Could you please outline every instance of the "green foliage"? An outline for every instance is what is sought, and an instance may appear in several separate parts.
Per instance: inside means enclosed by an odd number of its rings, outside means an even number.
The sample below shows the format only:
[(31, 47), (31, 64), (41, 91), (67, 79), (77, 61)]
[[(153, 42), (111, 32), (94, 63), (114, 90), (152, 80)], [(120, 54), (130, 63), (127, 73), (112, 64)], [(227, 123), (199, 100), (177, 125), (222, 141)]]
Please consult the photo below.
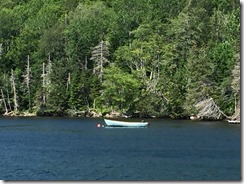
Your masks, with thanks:
[[(15, 72), (16, 89), (20, 111), (29, 110), (29, 97), (27, 87), (23, 80), (26, 69), (27, 56), (30, 56), (30, 96), (31, 108), (43, 115), (48, 114), (64, 114), (69, 110), (119, 111), (123, 113), (137, 114), (141, 116), (174, 117), (183, 117), (196, 114), (195, 104), (205, 98), (212, 97), (221, 110), (228, 114), (232, 114), (235, 108), (235, 102), (240, 100), (238, 84), (238, 63), (240, 59), (240, 3), (235, 0), (147, 0), (116, 0), (112, 1), (104, 0), (84, 0), (24, 0), (18, 1), (6, 0), (0, 2), (0, 82), (9, 110), (13, 110), (14, 104), (13, 90), (10, 83), (11, 69)], [(52, 70), (49, 75), (49, 85), (43, 88), (43, 62), (46, 66), (50, 55), (52, 63)], [(107, 49), (102, 49), (103, 41)], [(4, 113), (3, 105), (0, 110)]]
[(210, 62), (206, 52), (206, 48), (203, 48), (199, 50), (197, 48), (193, 49), (192, 49), (190, 53), (190, 57), (187, 64), (187, 73), (188, 79), (186, 87), (186, 99), (184, 107), (187, 113), (191, 114), (193, 115), (197, 113), (195, 107), (194, 109), (194, 105), (206, 98), (212, 96), (213, 88), (213, 72), (214, 64)]
[(119, 68), (115, 66), (111, 66), (110, 68), (106, 69), (105, 74), (105, 80), (103, 84), (102, 83), (103, 90), (102, 95), (100, 99), (101, 100), (103, 101), (103, 104), (107, 104), (108, 106), (112, 107), (113, 110), (121, 110), (125, 111), (132, 105), (134, 100), (138, 97), (139, 93), (140, 82), (131, 74), (124, 72)]

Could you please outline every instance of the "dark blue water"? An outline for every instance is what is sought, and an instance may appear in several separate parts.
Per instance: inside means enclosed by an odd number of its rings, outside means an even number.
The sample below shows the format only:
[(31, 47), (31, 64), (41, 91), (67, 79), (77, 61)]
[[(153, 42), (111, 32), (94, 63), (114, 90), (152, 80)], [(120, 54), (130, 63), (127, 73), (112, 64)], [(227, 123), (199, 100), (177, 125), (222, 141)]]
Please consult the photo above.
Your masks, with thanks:
[(177, 180), (192, 180), (196, 181), (207, 180), (214, 180), (218, 181), (229, 180), (240, 180), (241, 174), (240, 148), (241, 130), (240, 125), (230, 125), (225, 122), (204, 122), (172, 120), (149, 120), (152, 125), (148, 128), (97, 128), (95, 124), (103, 122), (103, 119), (65, 118), (0, 118), (0, 179), (3, 180)]

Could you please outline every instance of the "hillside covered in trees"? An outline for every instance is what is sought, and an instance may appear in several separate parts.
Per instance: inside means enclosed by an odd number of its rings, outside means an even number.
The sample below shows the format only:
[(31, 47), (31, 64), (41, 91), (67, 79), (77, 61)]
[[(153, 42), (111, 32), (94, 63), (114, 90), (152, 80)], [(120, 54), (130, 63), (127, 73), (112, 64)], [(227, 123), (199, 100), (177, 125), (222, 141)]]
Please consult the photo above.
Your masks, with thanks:
[(240, 101), (240, 2), (235, 0), (101, 0), (6, 0), (0, 2), (0, 68), (1, 104), (0, 108), (1, 114), (12, 112), (16, 114), (23, 112), (33, 112), (39, 115), (66, 115), (81, 111), (92, 112), (103, 114), (114, 111), (130, 115), (138, 115), (142, 117), (165, 117), (182, 118), (197, 114), (199, 110), (195, 106), (200, 102), (211, 98), (225, 114), (229, 116), (233, 115)]

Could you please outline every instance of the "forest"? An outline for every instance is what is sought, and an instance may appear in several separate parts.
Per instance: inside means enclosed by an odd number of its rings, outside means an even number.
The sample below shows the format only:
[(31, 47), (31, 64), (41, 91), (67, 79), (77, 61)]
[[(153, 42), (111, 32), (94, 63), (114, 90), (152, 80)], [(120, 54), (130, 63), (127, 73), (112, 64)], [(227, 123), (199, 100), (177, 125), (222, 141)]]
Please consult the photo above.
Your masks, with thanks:
[[(1, 99), (0, 114), (7, 115), (33, 114), (40, 116), (75, 116), (79, 114), (93, 116), (102, 116), (108, 113), (116, 113), (134, 117), (185, 118), (200, 113), (199, 104), (210, 99), (225, 116), (233, 116), (240, 107), (240, 2), (235, 0), (112, 0), (5, 0), (0, 2), (0, 101)], [(217, 119), (224, 118), (219, 115)]]

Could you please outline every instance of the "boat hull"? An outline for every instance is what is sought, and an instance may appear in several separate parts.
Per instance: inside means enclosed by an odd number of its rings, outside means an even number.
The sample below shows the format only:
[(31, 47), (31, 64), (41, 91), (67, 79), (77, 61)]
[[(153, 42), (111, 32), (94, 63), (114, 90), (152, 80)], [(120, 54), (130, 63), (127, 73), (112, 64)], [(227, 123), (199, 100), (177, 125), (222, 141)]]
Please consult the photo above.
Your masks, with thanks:
[(146, 127), (148, 124), (148, 122), (130, 122), (118, 121), (114, 120), (104, 119), (105, 122), (107, 126), (116, 127)]

